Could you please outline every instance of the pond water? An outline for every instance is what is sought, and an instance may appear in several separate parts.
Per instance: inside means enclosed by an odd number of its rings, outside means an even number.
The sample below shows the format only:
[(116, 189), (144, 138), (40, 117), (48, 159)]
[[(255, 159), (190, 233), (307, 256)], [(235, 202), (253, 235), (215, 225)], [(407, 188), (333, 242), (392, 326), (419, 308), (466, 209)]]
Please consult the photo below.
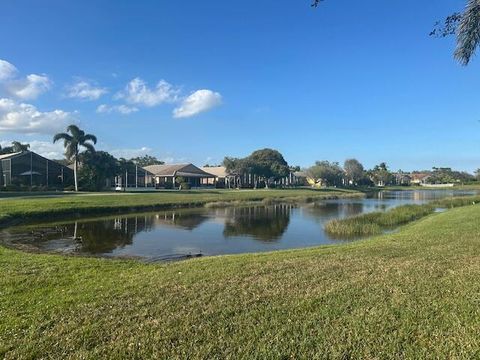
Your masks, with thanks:
[(416, 191), (388, 191), (371, 194), (367, 198), (318, 201), (314, 203), (294, 205), (290, 204), (261, 205), (212, 209), (206, 208), (180, 209), (165, 211), (59, 221), (55, 223), (32, 224), (8, 228), (0, 231), (0, 241), (7, 245), (43, 251), (59, 252), (112, 257), (137, 257), (152, 261), (168, 260), (196, 256), (268, 251), (337, 243), (348, 240), (331, 239), (322, 228), (327, 221), (373, 211), (383, 211), (396, 206), (407, 204), (420, 204), (436, 199), (452, 196), (475, 195), (475, 191), (435, 190), (418, 190)]

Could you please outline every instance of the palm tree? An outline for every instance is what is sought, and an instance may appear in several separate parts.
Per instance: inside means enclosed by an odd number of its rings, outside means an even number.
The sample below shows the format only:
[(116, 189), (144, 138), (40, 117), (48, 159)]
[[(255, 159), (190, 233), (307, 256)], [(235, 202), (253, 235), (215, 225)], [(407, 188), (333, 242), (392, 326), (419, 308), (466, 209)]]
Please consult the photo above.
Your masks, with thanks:
[(86, 150), (91, 152), (95, 152), (95, 147), (89, 142), (97, 143), (97, 137), (91, 134), (85, 134), (85, 132), (75, 125), (71, 125), (67, 127), (67, 133), (60, 133), (56, 134), (53, 138), (54, 143), (59, 140), (64, 140), (65, 155), (68, 160), (73, 160), (74, 164), (74, 173), (75, 191), (78, 191), (78, 181), (77, 177), (78, 165), (78, 159), (81, 147), (85, 148)]
[(465, 10), (461, 15), (456, 31), (457, 37), (457, 45), (455, 53), (455, 58), (464, 65), (468, 65), (469, 62), (480, 44), (480, 0), (468, 0)]
[(17, 141), (13, 141), (12, 144), (13, 153), (14, 152), (20, 152), (29, 151), (27, 150), (31, 147), (30, 146), (29, 144), (23, 144)]

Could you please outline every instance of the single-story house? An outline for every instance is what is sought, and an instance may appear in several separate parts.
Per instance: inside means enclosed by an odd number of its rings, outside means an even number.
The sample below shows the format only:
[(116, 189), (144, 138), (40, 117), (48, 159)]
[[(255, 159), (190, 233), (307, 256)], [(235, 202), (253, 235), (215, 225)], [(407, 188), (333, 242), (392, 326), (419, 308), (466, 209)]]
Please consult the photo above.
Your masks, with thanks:
[(430, 174), (428, 173), (411, 173), (410, 175), (411, 181), (409, 182), (413, 185), (418, 185), (425, 184), (428, 179), (430, 176)]
[(155, 181), (156, 187), (160, 188), (177, 187), (179, 184), (179, 178), (181, 178), (192, 187), (200, 187), (208, 179), (215, 179), (216, 176), (201, 169), (192, 164), (169, 164), (167, 165), (152, 165), (144, 167), (145, 169), (153, 174)]
[(73, 184), (73, 170), (57, 162), (44, 157), (31, 151), (25, 151), (0, 155), (0, 186), (6, 187), (11, 185), (59, 187), (60, 188)]
[(207, 166), (200, 169), (204, 171), (215, 176), (214, 178), (206, 178), (202, 180), (202, 185), (217, 186), (215, 187), (228, 188), (234, 186), (235, 182), (235, 176), (227, 172), (226, 167), (222, 166)]

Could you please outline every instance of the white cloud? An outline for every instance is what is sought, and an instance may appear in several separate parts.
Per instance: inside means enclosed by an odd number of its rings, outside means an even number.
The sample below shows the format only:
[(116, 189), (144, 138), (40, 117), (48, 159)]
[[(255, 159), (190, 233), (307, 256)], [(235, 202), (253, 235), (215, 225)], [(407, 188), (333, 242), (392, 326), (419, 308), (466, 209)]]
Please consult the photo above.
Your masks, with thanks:
[(0, 81), (10, 79), (14, 77), (18, 71), (14, 65), (5, 60), (0, 59)]
[(179, 107), (175, 108), (173, 111), (173, 116), (176, 118), (183, 118), (190, 117), (209, 110), (215, 107), (220, 105), (222, 101), (222, 96), (218, 92), (214, 92), (210, 90), (203, 89), (196, 91), (183, 100)]
[(130, 159), (136, 157), (143, 156), (150, 153), (153, 149), (146, 147), (141, 147), (143, 148), (133, 149), (115, 149), (108, 152), (110, 153), (117, 158), (121, 158)]
[(21, 99), (27, 100), (28, 99), (35, 99), (41, 94), (47, 91), (51, 86), (51, 82), (49, 78), (44, 75), (30, 74), (26, 78), (22, 79), (14, 80), (7, 84), (7, 91), (11, 94)]
[(31, 99), (35, 99), (41, 94), (49, 90), (52, 84), (51, 80), (45, 75), (31, 74), (23, 78), (18, 77), (18, 70), (14, 65), (5, 60), (0, 60), (0, 81), (3, 92), (23, 100)]
[(123, 99), (128, 103), (141, 105), (151, 107), (165, 103), (177, 101), (179, 91), (166, 81), (161, 80), (157, 83), (156, 87), (152, 89), (148, 87), (144, 80), (139, 78), (135, 78), (128, 83), (124, 90), (116, 95), (115, 99)]
[(65, 150), (64, 149), (63, 142), (52, 143), (52, 142), (34, 140), (30, 142), (25, 141), (30, 144), (30, 150), (31, 150), (47, 158), (52, 159), (63, 159)]
[(85, 100), (96, 100), (98, 99), (109, 91), (107, 89), (96, 86), (88, 81), (83, 80), (79, 80), (74, 84), (67, 88), (67, 97), (71, 98), (75, 98)]
[(56, 110), (48, 112), (41, 112), (34, 105), (23, 103), (19, 103), (11, 99), (4, 98), (0, 98), (0, 132), (26, 133), (31, 134), (35, 133), (40, 134), (53, 134), (58, 131), (64, 130), (66, 126), (72, 122), (73, 114), (62, 110)]
[(124, 115), (127, 115), (138, 111), (138, 108), (125, 105), (115, 105), (111, 106), (104, 104), (102, 104), (97, 107), (97, 113), (110, 113), (117, 112)]

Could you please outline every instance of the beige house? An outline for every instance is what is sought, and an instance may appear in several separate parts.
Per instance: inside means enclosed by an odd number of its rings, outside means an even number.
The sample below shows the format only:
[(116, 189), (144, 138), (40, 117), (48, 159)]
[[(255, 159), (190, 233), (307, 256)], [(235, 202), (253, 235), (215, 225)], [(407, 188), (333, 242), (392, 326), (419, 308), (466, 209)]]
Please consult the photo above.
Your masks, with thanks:
[(213, 186), (224, 187), (228, 188), (234, 184), (234, 176), (228, 173), (224, 166), (207, 166), (200, 169), (215, 176), (213, 178), (203, 179), (202, 185), (208, 185)]
[(153, 174), (155, 181), (156, 188), (176, 188), (179, 184), (177, 179), (181, 178), (192, 187), (199, 187), (205, 184), (210, 179), (215, 179), (215, 175), (207, 172), (199, 168), (192, 164), (168, 164), (164, 165), (152, 165), (144, 167), (147, 171)]

